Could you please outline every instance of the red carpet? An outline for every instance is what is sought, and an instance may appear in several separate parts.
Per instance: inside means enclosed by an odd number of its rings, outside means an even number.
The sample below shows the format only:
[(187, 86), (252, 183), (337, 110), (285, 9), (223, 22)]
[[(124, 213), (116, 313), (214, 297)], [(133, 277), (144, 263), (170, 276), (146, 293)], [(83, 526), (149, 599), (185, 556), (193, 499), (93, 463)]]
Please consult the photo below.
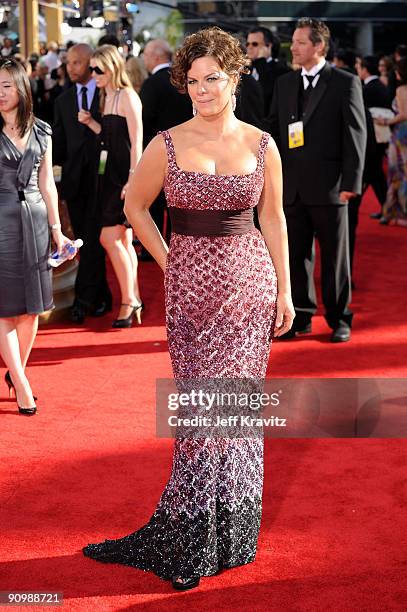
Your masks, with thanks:
[[(263, 521), (256, 563), (201, 580), (199, 590), (176, 594), (169, 584), (150, 574), (122, 566), (104, 565), (83, 557), (79, 549), (87, 543), (124, 535), (143, 525), (151, 515), (170, 473), (172, 441), (155, 438), (155, 378), (171, 376), (163, 318), (162, 276), (153, 263), (139, 265), (146, 311), (142, 326), (127, 330), (111, 330), (109, 315), (100, 320), (89, 319), (84, 327), (61, 325), (42, 328), (33, 351), (29, 373), (41, 413), (31, 418), (18, 416), (15, 402), (7, 400), (4, 383), (0, 392), (1, 437), (2, 441), (0, 590), (64, 592), (64, 610), (206, 610), (216, 607), (222, 610), (324, 611), (361, 611), (406, 610), (407, 595), (407, 503), (406, 440), (391, 439), (267, 439)], [(381, 227), (367, 216), (376, 207), (370, 194), (362, 207), (357, 252), (353, 308), (356, 313), (352, 341), (344, 346), (329, 344), (329, 331), (322, 317), (315, 317), (314, 334), (295, 341), (274, 344), (268, 373), (274, 377), (406, 377), (407, 300), (405, 292), (405, 267), (407, 259), (407, 231), (403, 228)]]

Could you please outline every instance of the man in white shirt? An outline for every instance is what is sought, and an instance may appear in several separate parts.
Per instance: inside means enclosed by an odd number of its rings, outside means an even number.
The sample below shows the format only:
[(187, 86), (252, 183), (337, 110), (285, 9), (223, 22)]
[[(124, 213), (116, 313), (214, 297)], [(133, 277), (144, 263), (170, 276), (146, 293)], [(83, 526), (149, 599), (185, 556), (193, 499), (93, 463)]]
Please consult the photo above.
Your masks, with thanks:
[(47, 55), (43, 56), (42, 61), (48, 68), (48, 72), (50, 75), (53, 70), (61, 65), (61, 62), (58, 56), (58, 44), (54, 41), (50, 41), (47, 45)]
[(293, 62), (302, 69), (281, 76), (276, 83), (270, 116), (268, 120), (270, 133), (277, 139), (282, 160), (284, 184), (284, 209), (288, 228), (291, 281), (296, 316), (292, 330), (284, 335), (288, 338), (311, 331), (311, 320), (317, 309), (317, 305), (313, 274), (314, 264), (314, 236), (318, 238), (321, 255), (321, 282), (326, 321), (332, 330), (331, 342), (347, 342), (351, 336), (352, 313), (348, 308), (351, 296), (350, 289), (349, 241), (347, 221), (347, 206), (350, 198), (361, 192), (363, 167), (366, 143), (366, 123), (360, 79), (348, 73), (331, 67), (325, 58), (328, 51), (330, 34), (327, 26), (318, 20), (305, 18), (298, 22), (292, 41)]

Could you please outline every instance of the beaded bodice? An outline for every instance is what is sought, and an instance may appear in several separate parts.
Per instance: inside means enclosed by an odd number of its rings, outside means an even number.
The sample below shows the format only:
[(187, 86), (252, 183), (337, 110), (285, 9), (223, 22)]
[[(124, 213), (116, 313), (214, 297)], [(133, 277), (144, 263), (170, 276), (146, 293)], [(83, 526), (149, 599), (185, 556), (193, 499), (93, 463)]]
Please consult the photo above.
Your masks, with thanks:
[(241, 175), (218, 175), (182, 170), (177, 164), (174, 146), (169, 130), (161, 132), (166, 144), (168, 159), (168, 170), (164, 184), (164, 189), (168, 206), (173, 206), (198, 210), (237, 210), (255, 207), (258, 203), (263, 189), (264, 181), (264, 157), (270, 136), (268, 133), (263, 133), (260, 141), (257, 159), (257, 165), (254, 172)]

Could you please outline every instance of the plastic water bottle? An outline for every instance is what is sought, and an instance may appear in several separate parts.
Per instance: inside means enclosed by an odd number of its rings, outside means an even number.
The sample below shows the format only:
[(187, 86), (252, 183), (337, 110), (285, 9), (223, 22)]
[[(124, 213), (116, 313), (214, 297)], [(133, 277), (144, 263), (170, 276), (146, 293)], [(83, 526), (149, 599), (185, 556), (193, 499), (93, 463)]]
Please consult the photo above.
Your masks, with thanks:
[(72, 258), (72, 256), (75, 256), (78, 250), (83, 244), (82, 239), (77, 239), (66, 244), (60, 254), (56, 251), (52, 252), (48, 260), (49, 265), (55, 268), (59, 266), (65, 262), (68, 258)]

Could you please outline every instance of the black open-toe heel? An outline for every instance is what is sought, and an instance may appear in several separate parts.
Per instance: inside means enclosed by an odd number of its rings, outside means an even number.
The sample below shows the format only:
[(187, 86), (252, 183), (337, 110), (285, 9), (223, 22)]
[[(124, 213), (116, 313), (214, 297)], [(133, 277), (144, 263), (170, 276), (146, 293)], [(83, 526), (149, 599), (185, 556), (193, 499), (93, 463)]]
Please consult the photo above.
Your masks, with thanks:
[[(13, 392), (15, 396), (15, 390), (14, 385), (11, 379), (10, 371), (7, 371), (5, 375), (5, 381), (8, 387), (9, 392), (9, 396), (10, 398), (13, 397)], [(38, 399), (37, 396), (33, 396), (33, 397), (35, 401)]]
[(114, 328), (130, 328), (132, 325), (134, 316), (135, 314), (138, 324), (141, 324), (141, 313), (144, 308), (144, 305), (141, 301), (138, 305), (126, 304), (121, 304), (121, 306), (127, 306), (133, 308), (128, 318), (122, 319), (117, 319), (113, 321), (112, 326)]
[(172, 584), (173, 588), (177, 590), (184, 591), (189, 590), (198, 586), (200, 582), (200, 576), (188, 577), (184, 577), (177, 575), (172, 577)]

